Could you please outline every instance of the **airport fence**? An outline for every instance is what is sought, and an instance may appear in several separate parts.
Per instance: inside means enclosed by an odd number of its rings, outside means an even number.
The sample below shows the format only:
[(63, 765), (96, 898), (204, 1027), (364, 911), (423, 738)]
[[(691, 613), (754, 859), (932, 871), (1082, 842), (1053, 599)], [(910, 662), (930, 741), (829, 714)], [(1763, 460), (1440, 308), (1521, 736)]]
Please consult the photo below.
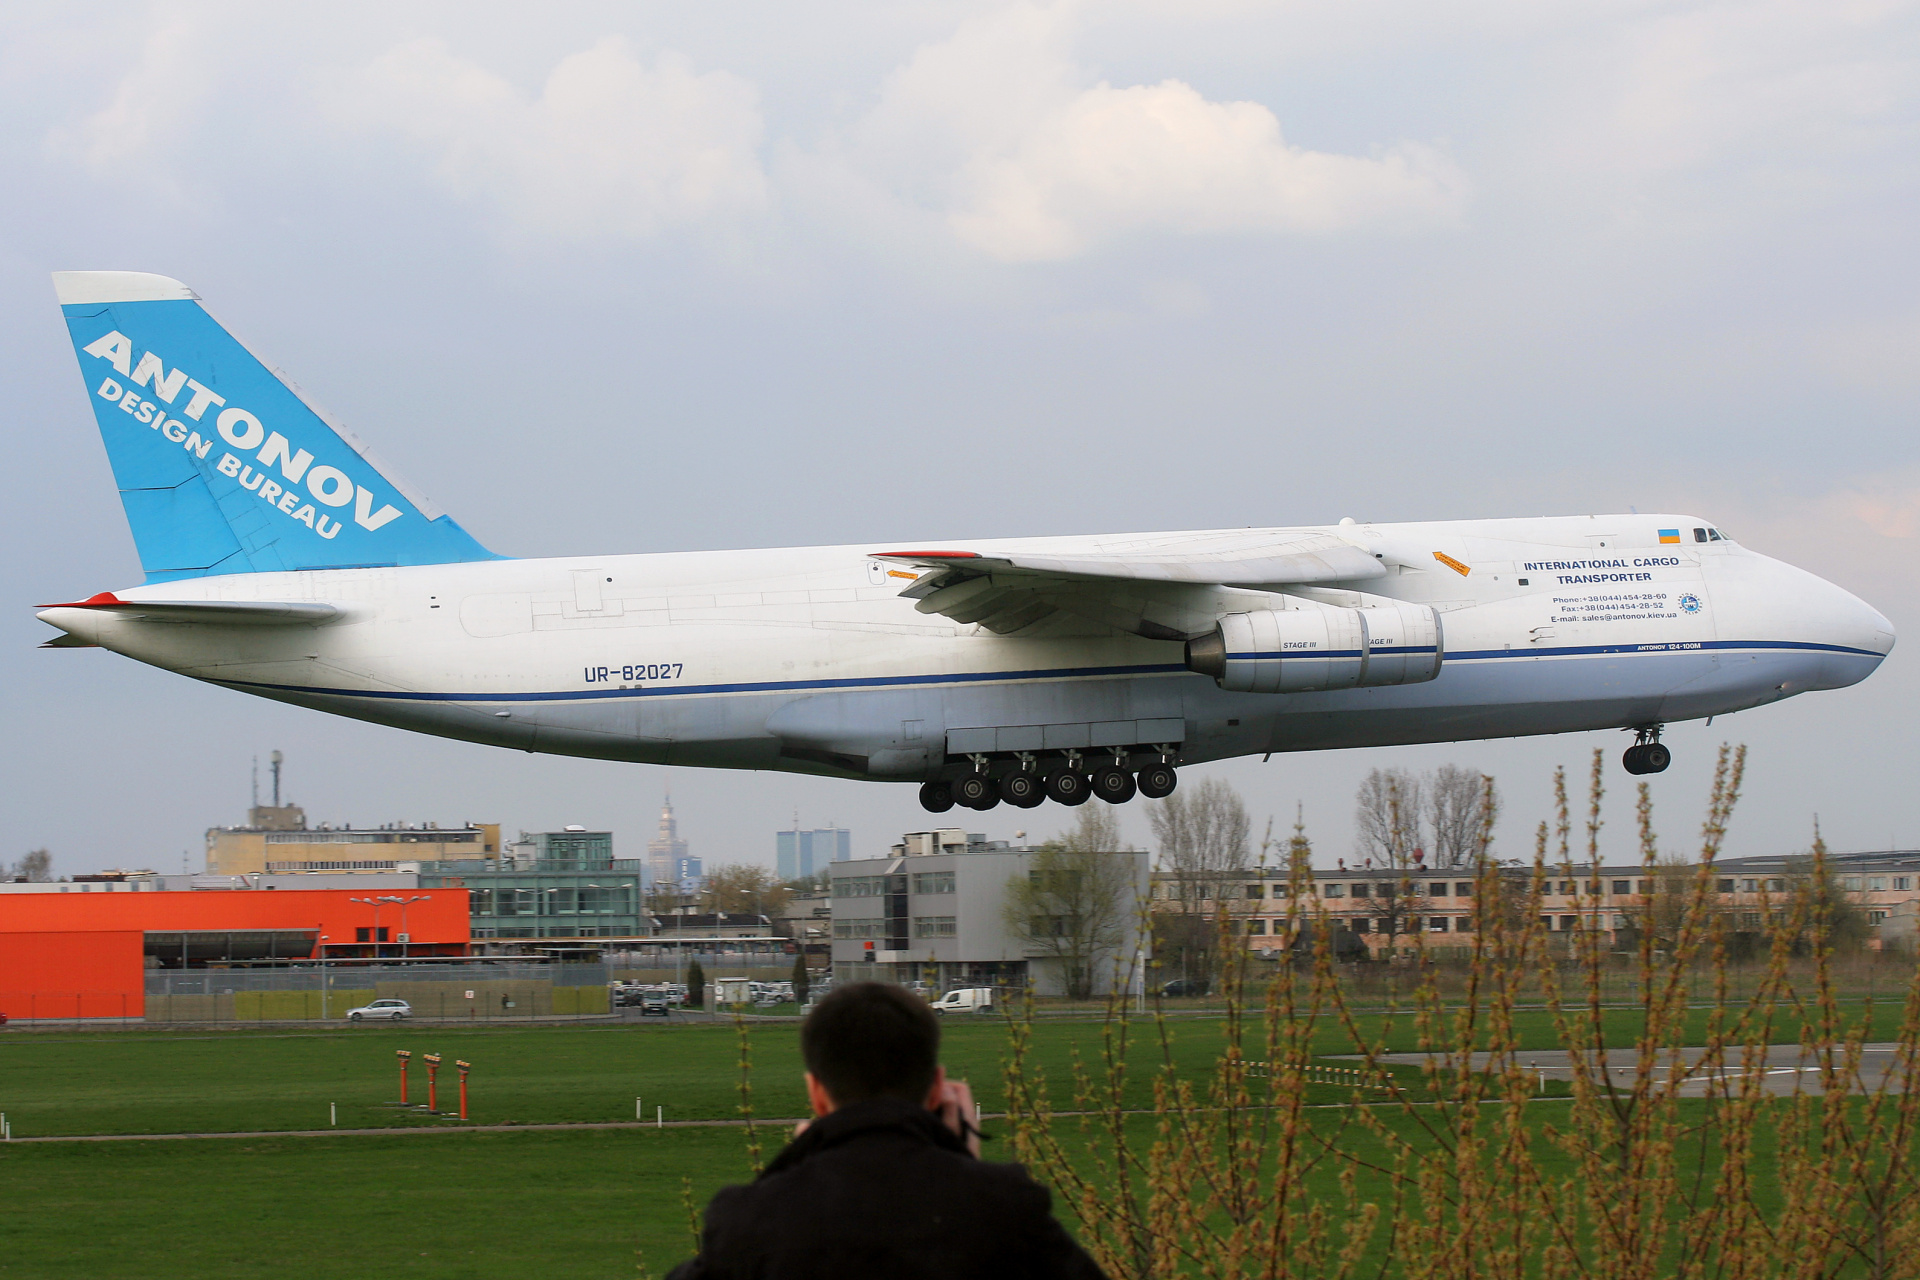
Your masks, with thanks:
[[(377, 999), (405, 999), (417, 1019), (481, 1024), (563, 1020), (602, 1020), (639, 1015), (638, 1009), (614, 1007), (609, 991), (613, 982), (665, 983), (684, 979), (685, 965), (556, 962), (504, 959), (455, 963), (318, 964), (277, 967), (146, 971), (142, 994), (77, 990), (0, 991), (0, 1013), (9, 1024), (136, 1024), (163, 1025), (334, 1022)], [(729, 964), (718, 955), (701, 959), (710, 979), (734, 976), (776, 981), (790, 976), (790, 967)]]

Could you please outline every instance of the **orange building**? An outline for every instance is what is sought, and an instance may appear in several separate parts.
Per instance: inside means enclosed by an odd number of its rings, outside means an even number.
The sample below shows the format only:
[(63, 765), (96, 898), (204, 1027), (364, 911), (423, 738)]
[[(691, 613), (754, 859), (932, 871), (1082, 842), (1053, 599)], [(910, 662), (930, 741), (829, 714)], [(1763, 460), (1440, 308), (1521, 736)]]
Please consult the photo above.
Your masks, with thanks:
[(466, 955), (470, 938), (468, 892), (463, 889), (396, 891), (336, 889), (158, 890), (135, 883), (0, 886), (0, 1013), (12, 1018), (143, 1017), (146, 970), (266, 960), (384, 958)]

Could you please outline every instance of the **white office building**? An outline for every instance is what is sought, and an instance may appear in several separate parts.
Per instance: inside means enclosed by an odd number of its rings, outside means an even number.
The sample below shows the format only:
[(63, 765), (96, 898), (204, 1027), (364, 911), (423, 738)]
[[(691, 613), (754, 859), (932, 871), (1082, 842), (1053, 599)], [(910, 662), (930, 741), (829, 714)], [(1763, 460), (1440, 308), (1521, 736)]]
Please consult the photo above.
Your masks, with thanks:
[[(1012, 991), (1030, 986), (1041, 996), (1065, 993), (1062, 945), (1036, 936), (1040, 930), (1011, 928), (1005, 911), (1011, 882), (1032, 875), (1037, 851), (953, 829), (910, 833), (884, 858), (831, 863), (833, 971), (836, 981), (879, 980), (923, 984), (935, 990), (980, 986)], [(1140, 932), (1138, 907), (1149, 891), (1149, 855), (1143, 851), (1095, 855), (1120, 860), (1131, 890), (1098, 954), (1083, 958), (1092, 967), (1095, 993), (1106, 994), (1116, 981), (1131, 990), (1138, 956), (1149, 944)]]

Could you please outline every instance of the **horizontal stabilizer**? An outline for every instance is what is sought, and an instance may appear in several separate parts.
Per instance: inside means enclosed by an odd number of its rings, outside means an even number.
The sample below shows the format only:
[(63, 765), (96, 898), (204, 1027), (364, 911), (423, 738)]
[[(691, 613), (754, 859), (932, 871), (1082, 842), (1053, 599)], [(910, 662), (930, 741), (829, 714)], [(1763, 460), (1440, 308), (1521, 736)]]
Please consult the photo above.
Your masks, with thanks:
[(110, 612), (118, 616), (137, 620), (229, 626), (320, 625), (342, 616), (342, 610), (333, 604), (308, 602), (124, 600), (110, 593), (101, 593), (86, 600), (40, 606), (42, 610), (81, 609)]

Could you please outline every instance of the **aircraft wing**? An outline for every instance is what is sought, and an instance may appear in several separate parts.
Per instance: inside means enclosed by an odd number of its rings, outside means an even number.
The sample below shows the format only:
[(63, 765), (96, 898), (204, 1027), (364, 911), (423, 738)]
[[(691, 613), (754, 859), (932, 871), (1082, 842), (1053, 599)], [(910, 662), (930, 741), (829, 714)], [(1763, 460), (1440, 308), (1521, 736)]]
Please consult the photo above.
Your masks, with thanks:
[(900, 594), (915, 599), (918, 611), (986, 627), (999, 634), (1065, 634), (1088, 623), (1155, 639), (1189, 639), (1209, 631), (1237, 593), (1372, 579), (1388, 572), (1376, 556), (1330, 534), (1238, 531), (1227, 533), (1124, 540), (1090, 552), (1066, 553), (952, 549), (876, 553), (874, 559), (919, 570), (919, 576)]

